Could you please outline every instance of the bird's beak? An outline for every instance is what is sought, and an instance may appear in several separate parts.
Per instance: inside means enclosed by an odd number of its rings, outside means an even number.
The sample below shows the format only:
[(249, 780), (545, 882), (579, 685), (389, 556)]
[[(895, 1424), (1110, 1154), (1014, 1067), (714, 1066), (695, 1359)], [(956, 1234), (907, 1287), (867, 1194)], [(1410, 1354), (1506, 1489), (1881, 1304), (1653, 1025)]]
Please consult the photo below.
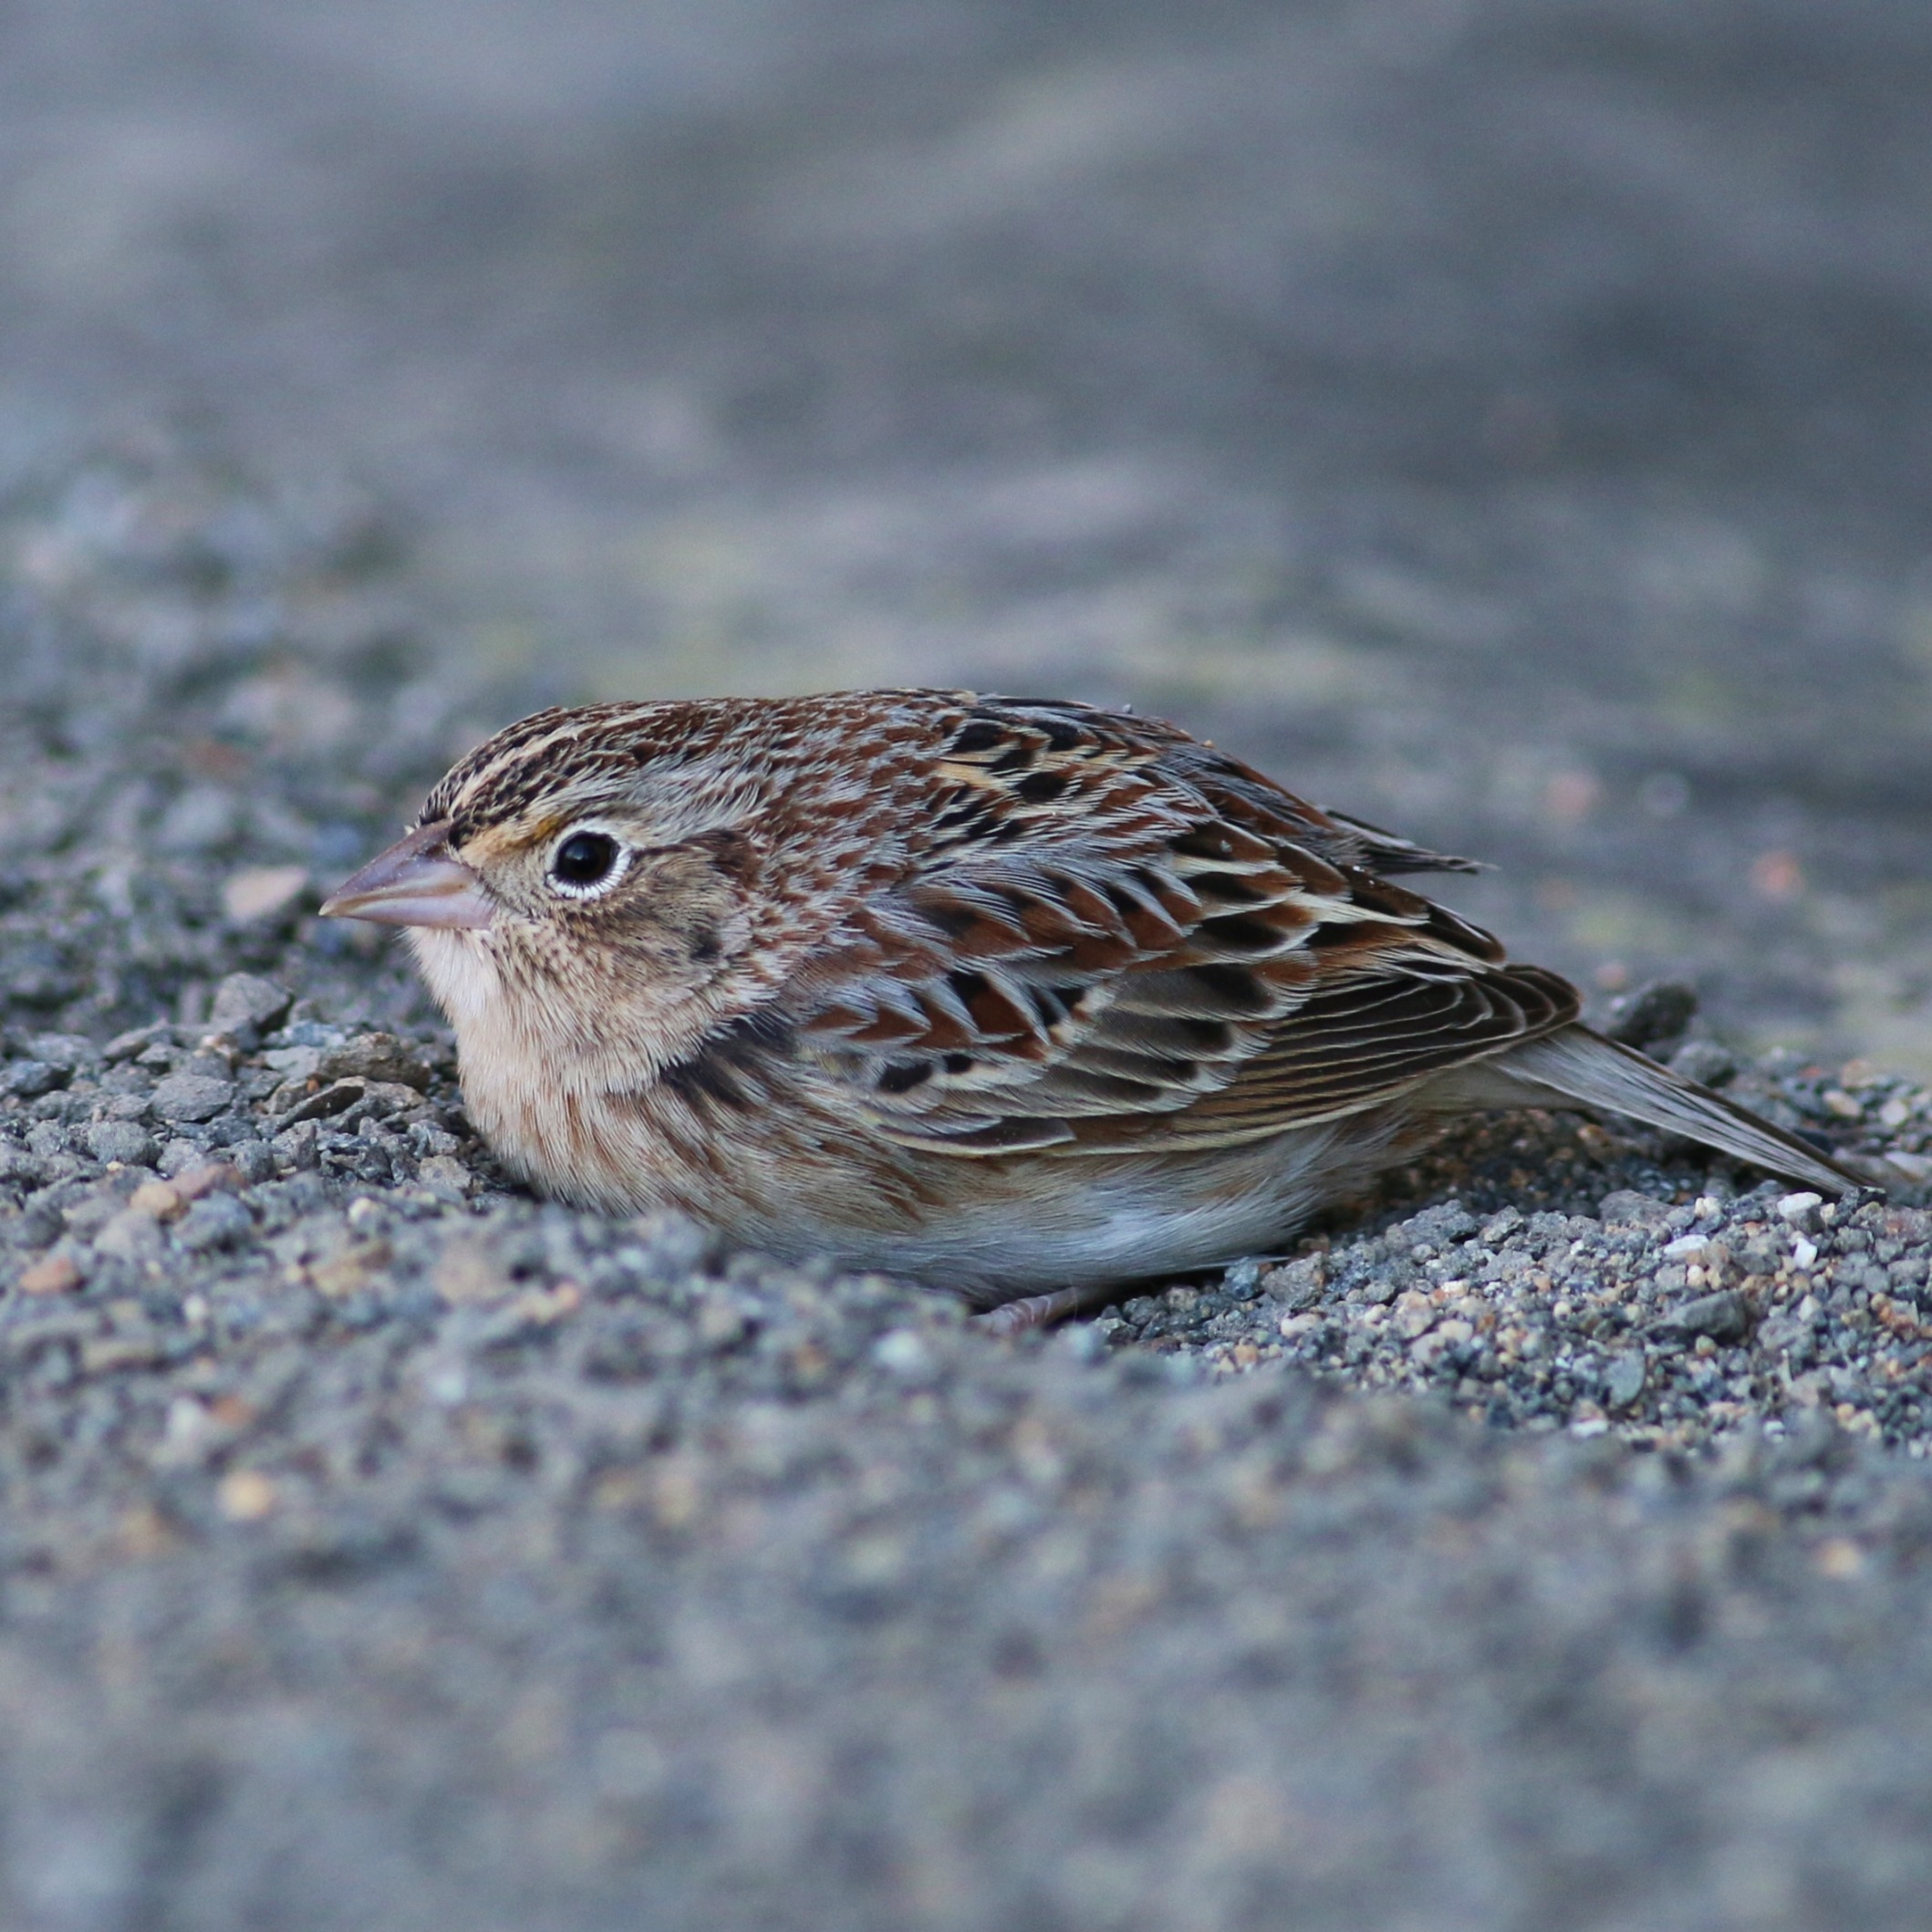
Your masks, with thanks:
[(493, 907), (477, 873), (453, 857), (447, 845), (449, 820), (417, 827), (355, 873), (321, 906), (322, 916), (358, 919), (379, 923), (434, 928), (481, 928), (491, 924)]

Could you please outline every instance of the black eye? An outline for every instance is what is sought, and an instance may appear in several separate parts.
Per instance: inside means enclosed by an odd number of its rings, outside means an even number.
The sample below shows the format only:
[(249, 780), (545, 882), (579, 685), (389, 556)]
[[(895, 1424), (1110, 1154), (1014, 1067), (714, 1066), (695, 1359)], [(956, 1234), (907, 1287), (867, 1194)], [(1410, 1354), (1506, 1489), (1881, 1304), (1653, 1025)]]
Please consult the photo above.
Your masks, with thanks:
[(612, 880), (623, 853), (618, 841), (606, 833), (581, 830), (567, 836), (554, 852), (550, 867), (552, 879), (567, 890), (584, 892)]

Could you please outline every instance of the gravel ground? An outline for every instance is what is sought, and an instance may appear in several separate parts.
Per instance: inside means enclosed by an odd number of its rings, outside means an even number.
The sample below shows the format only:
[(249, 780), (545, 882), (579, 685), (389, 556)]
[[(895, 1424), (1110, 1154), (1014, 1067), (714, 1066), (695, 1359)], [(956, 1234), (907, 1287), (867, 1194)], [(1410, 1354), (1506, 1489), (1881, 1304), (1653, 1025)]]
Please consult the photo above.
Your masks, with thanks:
[(1932, 1765), (1916, 1708), (1932, 1688), (1925, 1179), (1932, 1096), (1870, 1067), (1737, 1062), (1667, 987), (1608, 1016), (1626, 1033), (1865, 1164), (1890, 1198), (1828, 1204), (1611, 1127), (1525, 1115), (1470, 1127), (1297, 1252), (1137, 1295), (1053, 1335), (996, 1342), (929, 1287), (774, 1266), (672, 1220), (608, 1222), (505, 1189), (464, 1126), (446, 1037), (382, 936), (315, 920), (317, 890), (393, 826), (413, 791), (512, 697), (431, 674), (397, 626), (380, 523), (352, 504), (275, 501), (205, 469), (122, 451), (42, 478), (5, 505), (5, 1022), (0, 1148), (0, 1917), (34, 1932), (241, 1927), (1537, 1927), (1918, 1926), (1932, 1873)]
[[(763, 1927), (996, 1932), (1677, 1932), (1920, 1927), (1932, 1885), (1932, 1516), (1922, 1310), (1932, 1148), (1927, 732), (1932, 725), (1930, 29), (1922, 0), (1066, 0), (1050, 10), (997, 0), (16, 0), (0, 21), (0, 1924), (26, 1932)], [(390, 940), (311, 914), (467, 743), (540, 701), (875, 681), (1047, 689), (1172, 713), (1310, 793), (1502, 869), (1454, 886), (1459, 905), (1607, 999), (1599, 1017), (1865, 1167), (1884, 1200), (1811, 1203), (1661, 1139), (1528, 1115), (1470, 1127), (1287, 1254), (1131, 1292), (1091, 1320), (1006, 1345), (964, 1324), (942, 1291), (771, 1267), (676, 1224), (599, 1222), (506, 1190), (465, 1129), (443, 1034)]]

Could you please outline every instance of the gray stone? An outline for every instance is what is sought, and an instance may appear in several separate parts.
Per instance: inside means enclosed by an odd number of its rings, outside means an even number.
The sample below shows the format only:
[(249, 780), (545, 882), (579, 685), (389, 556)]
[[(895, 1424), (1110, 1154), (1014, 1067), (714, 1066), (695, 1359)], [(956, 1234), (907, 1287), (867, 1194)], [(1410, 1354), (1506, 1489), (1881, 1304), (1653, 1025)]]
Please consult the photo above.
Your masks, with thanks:
[(154, 1137), (135, 1122), (108, 1120), (95, 1123), (86, 1129), (86, 1143), (95, 1158), (103, 1162), (116, 1162), (128, 1166), (150, 1164), (155, 1157), (157, 1148)]
[(25, 1043), (27, 1055), (32, 1059), (47, 1063), (69, 1074), (98, 1064), (101, 1056), (99, 1052), (86, 1036), (72, 1034), (48, 1033), (32, 1036)]
[(178, 1245), (192, 1253), (233, 1245), (251, 1231), (254, 1221), (246, 1207), (231, 1195), (216, 1193), (193, 1203), (174, 1230)]
[(1787, 1356), (1799, 1366), (1808, 1362), (1815, 1353), (1815, 1331), (1812, 1324), (1792, 1314), (1781, 1314), (1764, 1322), (1759, 1329), (1757, 1339), (1761, 1348), (1774, 1354)]
[(36, 1058), (9, 1061), (0, 1071), (0, 1088), (22, 1098), (36, 1098), (66, 1085), (68, 1077), (68, 1070)]
[(275, 1135), (267, 1144), (277, 1169), (313, 1169), (318, 1162), (318, 1132), (313, 1121), (297, 1124)]
[(1671, 1212), (1668, 1203), (1630, 1189), (1619, 1189), (1605, 1195), (1600, 1202), (1599, 1214), (1605, 1224), (1652, 1228), (1661, 1227)]
[(398, 1082), (371, 1080), (362, 1083), (361, 1098), (349, 1112), (344, 1123), (358, 1122), (366, 1117), (386, 1119), (421, 1113), (424, 1106), (422, 1095), (415, 1086)]
[(124, 1208), (112, 1214), (94, 1235), (93, 1245), (99, 1254), (122, 1259), (136, 1260), (158, 1256), (166, 1245), (161, 1228), (152, 1216), (133, 1208)]
[(1607, 1366), (1603, 1379), (1603, 1389), (1606, 1400), (1615, 1407), (1625, 1407), (1636, 1401), (1643, 1390), (1646, 1376), (1646, 1362), (1641, 1350), (1633, 1349), (1615, 1356)]
[(1312, 1255), (1298, 1259), (1269, 1272), (1263, 1279), (1262, 1286), (1268, 1295), (1292, 1313), (1299, 1313), (1314, 1307), (1322, 1299), (1324, 1286), (1324, 1272), (1321, 1255)]
[(1721, 1344), (1742, 1341), (1750, 1332), (1750, 1308), (1745, 1297), (1738, 1292), (1727, 1290), (1702, 1295), (1662, 1314), (1655, 1324), (1659, 1331), (1692, 1337), (1706, 1335)]
[(1236, 1263), (1226, 1271), (1222, 1284), (1223, 1290), (1231, 1298), (1241, 1301), (1252, 1300), (1259, 1293), (1262, 1264), (1257, 1259), (1248, 1259)]
[(1428, 1208), (1411, 1217), (1401, 1228), (1413, 1244), (1427, 1241), (1439, 1250), (1466, 1238), (1477, 1231), (1477, 1218), (1459, 1200), (1450, 1200)]
[(155, 1163), (158, 1171), (164, 1178), (172, 1178), (177, 1174), (205, 1163), (208, 1158), (206, 1148), (183, 1136), (170, 1140), (162, 1147)]
[[(359, 1078), (348, 1078), (335, 1081), (314, 1093), (300, 1096), (278, 1117), (278, 1127), (284, 1129), (344, 1113), (367, 1096), (369, 1083)], [(289, 1090), (278, 1089), (277, 1099)]]
[(1668, 1060), (1671, 1069), (1685, 1077), (1712, 1088), (1722, 1087), (1736, 1075), (1737, 1059), (1729, 1050), (1712, 1041), (1691, 1041), (1679, 1048)]
[(68, 1204), (63, 1210), (64, 1224), (69, 1231), (83, 1236), (89, 1236), (120, 1210), (122, 1204), (118, 1195), (106, 1189), (85, 1192)]
[(109, 1040), (101, 1051), (101, 1057), (109, 1065), (136, 1058), (150, 1048), (171, 1041), (175, 1031), (168, 1022), (154, 1022), (127, 1031)]
[(24, 1148), (0, 1142), (0, 1181), (24, 1187), (38, 1186), (45, 1177), (45, 1161), (39, 1154)]
[(475, 1178), (462, 1162), (450, 1156), (433, 1155), (421, 1159), (417, 1171), (417, 1182), (445, 1200), (460, 1201), (466, 1198), (475, 1183)]
[(239, 805), (233, 793), (224, 787), (199, 784), (184, 791), (166, 810), (154, 832), (156, 847), (169, 853), (199, 854), (227, 842), (235, 835)]
[(411, 1086), (420, 1090), (428, 1087), (433, 1072), (415, 1049), (390, 1033), (370, 1033), (356, 1036), (341, 1046), (325, 1052), (317, 1067), (317, 1076), (326, 1083), (351, 1078)]
[(1694, 988), (1681, 980), (1667, 979), (1652, 982), (1614, 1003), (1608, 1032), (1612, 1039), (1642, 1051), (1671, 1044), (1680, 1038), (1697, 1011), (1698, 996)]
[(275, 1151), (268, 1141), (251, 1134), (236, 1139), (226, 1148), (224, 1158), (234, 1165), (248, 1182), (254, 1183), (266, 1179), (274, 1173), (275, 1167)]
[(234, 1083), (204, 1073), (185, 1071), (168, 1075), (157, 1083), (153, 1096), (153, 1109), (158, 1117), (170, 1123), (202, 1123), (211, 1120), (231, 1106), (234, 1096)]
[(273, 982), (255, 974), (239, 972), (227, 975), (217, 985), (211, 1005), (209, 1025), (216, 1033), (235, 1034), (246, 1028), (259, 1034), (269, 1031), (286, 1015), (293, 1002), (293, 994)]
[(1807, 1233), (1816, 1233), (1823, 1224), (1820, 1211), (1823, 1205), (1823, 1198), (1814, 1191), (1803, 1190), (1784, 1195), (1776, 1201), (1775, 1211), (1779, 1218), (1793, 1228)]
[(28, 1203), (9, 1230), (20, 1244), (31, 1248), (44, 1245), (52, 1241), (63, 1231), (64, 1221), (59, 1210), (50, 1201), (45, 1200)]

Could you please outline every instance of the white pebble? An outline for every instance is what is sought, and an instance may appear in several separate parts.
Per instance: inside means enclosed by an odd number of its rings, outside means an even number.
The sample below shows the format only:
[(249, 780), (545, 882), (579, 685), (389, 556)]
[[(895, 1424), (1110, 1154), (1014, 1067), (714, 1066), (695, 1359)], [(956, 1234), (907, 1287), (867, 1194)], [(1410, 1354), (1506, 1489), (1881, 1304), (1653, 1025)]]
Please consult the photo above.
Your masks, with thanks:
[(910, 1330), (899, 1329), (889, 1332), (875, 1344), (872, 1352), (875, 1360), (890, 1373), (908, 1378), (924, 1376), (932, 1367), (931, 1353), (920, 1337)]
[(460, 1363), (444, 1363), (431, 1368), (423, 1376), (423, 1387), (430, 1399), (442, 1407), (458, 1407), (467, 1399), (470, 1387), (468, 1374)]
[(1822, 1206), (1822, 1197), (1813, 1191), (1802, 1191), (1784, 1196), (1777, 1202), (1776, 1210), (1780, 1218), (1793, 1223), (1800, 1223)]

